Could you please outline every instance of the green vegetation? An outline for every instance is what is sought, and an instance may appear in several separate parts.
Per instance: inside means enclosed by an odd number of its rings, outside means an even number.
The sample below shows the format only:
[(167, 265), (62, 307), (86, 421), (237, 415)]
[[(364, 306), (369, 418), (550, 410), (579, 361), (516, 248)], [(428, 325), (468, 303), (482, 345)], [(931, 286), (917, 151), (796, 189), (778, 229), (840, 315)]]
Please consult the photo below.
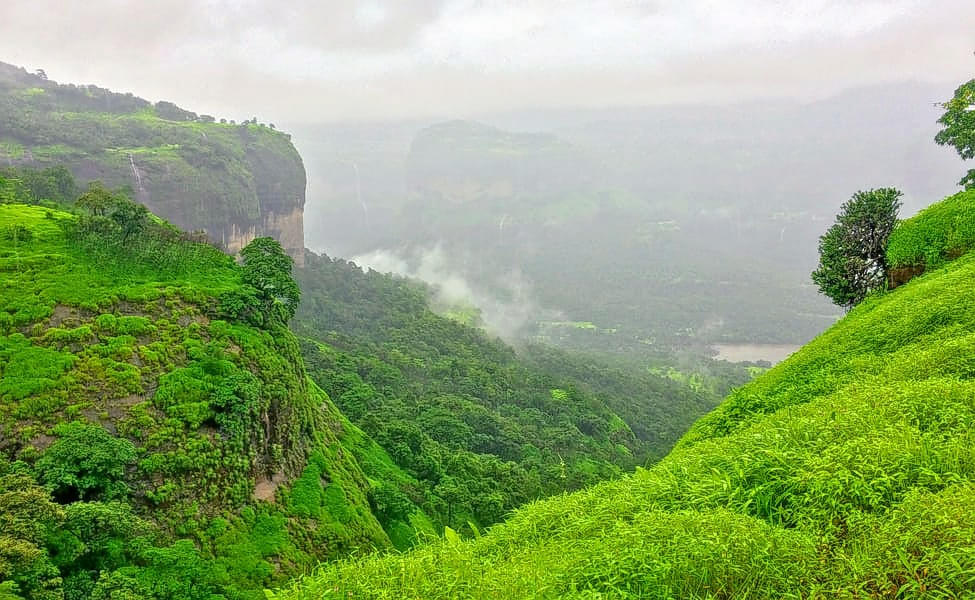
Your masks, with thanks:
[[(938, 122), (942, 127), (935, 139), (939, 145), (949, 145), (955, 148), (961, 158), (967, 160), (975, 158), (975, 78), (958, 87), (951, 99), (941, 105), (945, 110)], [(958, 183), (968, 189), (975, 188), (975, 169), (970, 169)]]
[(299, 275), (304, 297), (293, 326), (302, 337), (302, 353), (309, 373), (349, 419), (392, 458), (392, 465), (369, 455), (373, 451), (360, 445), (353, 450), (366, 475), (378, 485), (370, 492), (374, 511), (399, 549), (413, 543), (431, 519), (439, 532), (446, 525), (466, 536), (503, 519), (509, 511), (529, 501), (612, 478), (662, 456), (695, 419), (716, 404), (721, 390), (697, 389), (642, 370), (617, 368), (600, 359), (533, 345), (518, 352), (481, 332), (433, 313), (428, 306), (428, 290), (408, 280), (361, 269), (345, 261), (310, 255)]
[(819, 288), (820, 292), (832, 299), (834, 303), (848, 309), (862, 301), (869, 293), (881, 289), (887, 284), (888, 268), (886, 253), (889, 237), (897, 222), (897, 212), (901, 205), (901, 192), (891, 187), (858, 192), (842, 206), (835, 223), (819, 240), (819, 267), (810, 275)]
[[(289, 260), (280, 246), (262, 239), (244, 254), (258, 257), (238, 267), (232, 258), (144, 212), (123, 196), (96, 186), (85, 193), (76, 214), (59, 209), (12, 203), (0, 204), (0, 464), (0, 594), (28, 599), (139, 598), (262, 599), (262, 588), (310, 568), (319, 561), (363, 549), (387, 547), (391, 543), (370, 510), (370, 484), (342, 442), (345, 420), (304, 372), (297, 341), (283, 325), (288, 315), (260, 275), (261, 266), (277, 265), (272, 281), (282, 290), (292, 285)], [(274, 309), (259, 325), (226, 313), (221, 297), (253, 295), (258, 310)], [(27, 186), (15, 186), (16, 200), (36, 200)]]
[[(241, 263), (151, 214), (120, 191), (91, 183), (74, 203), (62, 196), (79, 189), (63, 170), (8, 169), (0, 212), (0, 268), (5, 282), (0, 295), (0, 458), (25, 490), (45, 500), (34, 509), (37, 528), (0, 542), (22, 549), (0, 566), (0, 590), (27, 598), (259, 598), (261, 589), (306, 571), (322, 560), (374, 549), (409, 548), (442, 535), (475, 535), (526, 502), (614, 478), (663, 455), (692, 421), (715, 404), (717, 393), (646, 372), (630, 375), (596, 359), (535, 346), (519, 353), (480, 331), (432, 313), (427, 289), (409, 281), (362, 270), (350, 263), (315, 257), (299, 274), (306, 292), (296, 315), (300, 291), (291, 275), (293, 262), (274, 239), (259, 237), (241, 251)], [(0, 507), (0, 519), (23, 520), (18, 506)], [(304, 339), (300, 342), (285, 328), (291, 318)]]
[(891, 292), (868, 297), (837, 324), (782, 363), (732, 393), (720, 407), (699, 421), (664, 460), (647, 470), (582, 491), (530, 504), (482, 536), (464, 542), (451, 537), (402, 555), (370, 556), (325, 565), (320, 572), (277, 594), (276, 598), (851, 598), (970, 598), (975, 587), (975, 526), (970, 516), (975, 512), (975, 362), (975, 255), (970, 253)]
[(925, 209), (915, 216), (900, 222), (891, 234), (887, 250), (887, 260), (892, 268), (920, 267), (937, 268), (946, 261), (957, 257), (975, 247), (975, 190), (959, 193)]

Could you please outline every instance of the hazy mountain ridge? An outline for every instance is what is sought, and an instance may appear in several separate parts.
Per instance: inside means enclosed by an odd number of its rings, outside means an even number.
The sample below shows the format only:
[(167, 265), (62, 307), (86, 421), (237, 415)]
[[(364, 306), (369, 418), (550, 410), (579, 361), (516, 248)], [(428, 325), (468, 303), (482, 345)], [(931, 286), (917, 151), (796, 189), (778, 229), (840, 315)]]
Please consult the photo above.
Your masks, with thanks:
[[(576, 346), (596, 344), (606, 348), (639, 347), (650, 341), (662, 347), (744, 342), (798, 343), (813, 337), (839, 314), (809, 285), (808, 274), (815, 265), (816, 240), (841, 202), (859, 187), (893, 185), (905, 190), (907, 215), (920, 207), (919, 199), (946, 195), (959, 167), (956, 157), (931, 143), (939, 111), (931, 105), (949, 95), (951, 87), (907, 83), (863, 88), (812, 102), (770, 101), (728, 106), (647, 107), (606, 110), (527, 111), (479, 117), (481, 123), (454, 121), (428, 126), (418, 122), (320, 128), (323, 133), (340, 131), (350, 143), (327, 151), (311, 140), (306, 159), (317, 173), (310, 182), (309, 245), (364, 260), (377, 254), (388, 258), (372, 266), (407, 265), (400, 271), (416, 275), (429, 252), (439, 249), (448, 260), (440, 271), (465, 282), (481, 297), (504, 298), (511, 295), (498, 282), (514, 274), (530, 286), (533, 315), (525, 333)], [(545, 328), (532, 333), (531, 320), (590, 322), (613, 336)], [(308, 135), (298, 126), (298, 144)], [(318, 186), (327, 172), (328, 190)]]

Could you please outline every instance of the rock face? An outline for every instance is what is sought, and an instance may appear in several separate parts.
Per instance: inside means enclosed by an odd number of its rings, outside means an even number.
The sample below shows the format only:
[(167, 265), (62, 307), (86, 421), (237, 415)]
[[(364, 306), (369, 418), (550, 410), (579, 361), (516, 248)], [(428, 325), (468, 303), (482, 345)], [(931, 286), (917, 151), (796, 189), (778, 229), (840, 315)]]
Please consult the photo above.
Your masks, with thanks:
[(186, 111), (164, 101), (154, 105), (140, 98), (92, 86), (64, 85), (0, 62), (0, 163), (45, 166), (60, 164), (68, 167), (80, 181), (100, 180), (108, 186), (130, 188), (134, 197), (153, 211), (184, 230), (204, 230), (210, 239), (234, 254), (256, 237), (270, 236), (279, 240), (300, 267), (304, 261), (303, 216), (306, 177), (303, 163), (288, 135), (254, 122), (239, 124), (215, 122), (215, 118)]

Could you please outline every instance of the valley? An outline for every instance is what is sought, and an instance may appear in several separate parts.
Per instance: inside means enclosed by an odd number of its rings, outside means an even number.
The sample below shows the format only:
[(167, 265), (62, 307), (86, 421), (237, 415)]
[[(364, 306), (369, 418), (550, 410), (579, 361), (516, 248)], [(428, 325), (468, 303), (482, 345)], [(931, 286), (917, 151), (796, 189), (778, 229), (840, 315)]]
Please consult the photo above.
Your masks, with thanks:
[[(417, 50), (421, 63), (459, 75), (472, 59), (468, 49), (437, 60), (436, 22), (451, 21), (467, 37), (485, 20), (513, 27), (517, 19), (484, 17), (493, 7), (320, 6), (190, 3), (144, 8), (136, 20), (122, 3), (105, 9), (90, 44), (121, 35), (110, 26), (116, 12), (150, 47), (156, 39), (187, 74), (172, 98), (197, 98), (206, 113), (0, 62), (0, 600), (509, 600), (929, 599), (975, 599), (975, 172), (964, 169), (975, 156), (975, 79), (954, 88), (933, 78), (864, 77), (809, 94), (701, 95), (552, 104), (474, 102), (440, 116), (431, 86), (416, 109), (387, 52), (398, 43)], [(373, 74), (343, 91), (383, 95), (388, 116), (357, 120), (352, 98), (299, 82)], [(283, 101), (286, 125), (214, 116)], [(191, 76), (207, 66), (201, 56), (225, 67), (202, 87)], [(547, 26), (520, 12), (533, 38)], [(622, 35), (626, 23), (586, 18)], [(198, 45), (164, 44), (178, 30)], [(498, 74), (480, 67), (471, 87)], [(92, 65), (125, 62), (91, 53)], [(146, 78), (161, 60), (145, 55)], [(246, 44), (217, 42), (228, 31)], [(13, 22), (23, 9), (0, 8)]]

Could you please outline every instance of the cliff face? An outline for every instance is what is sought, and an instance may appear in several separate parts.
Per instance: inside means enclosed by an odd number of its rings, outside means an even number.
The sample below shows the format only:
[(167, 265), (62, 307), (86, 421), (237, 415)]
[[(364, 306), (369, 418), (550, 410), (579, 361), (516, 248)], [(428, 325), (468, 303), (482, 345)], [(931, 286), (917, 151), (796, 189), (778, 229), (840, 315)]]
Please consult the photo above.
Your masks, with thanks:
[(299, 265), (303, 265), (303, 214), (306, 178), (303, 164), (288, 135), (265, 125), (218, 123), (213, 117), (191, 113), (164, 101), (154, 105), (130, 94), (119, 94), (93, 86), (63, 85), (0, 62), (0, 164), (66, 165), (80, 181), (100, 180), (108, 186), (129, 186), (135, 197), (152, 211), (186, 230), (201, 230), (233, 254), (257, 236), (271, 236), (279, 240)]

